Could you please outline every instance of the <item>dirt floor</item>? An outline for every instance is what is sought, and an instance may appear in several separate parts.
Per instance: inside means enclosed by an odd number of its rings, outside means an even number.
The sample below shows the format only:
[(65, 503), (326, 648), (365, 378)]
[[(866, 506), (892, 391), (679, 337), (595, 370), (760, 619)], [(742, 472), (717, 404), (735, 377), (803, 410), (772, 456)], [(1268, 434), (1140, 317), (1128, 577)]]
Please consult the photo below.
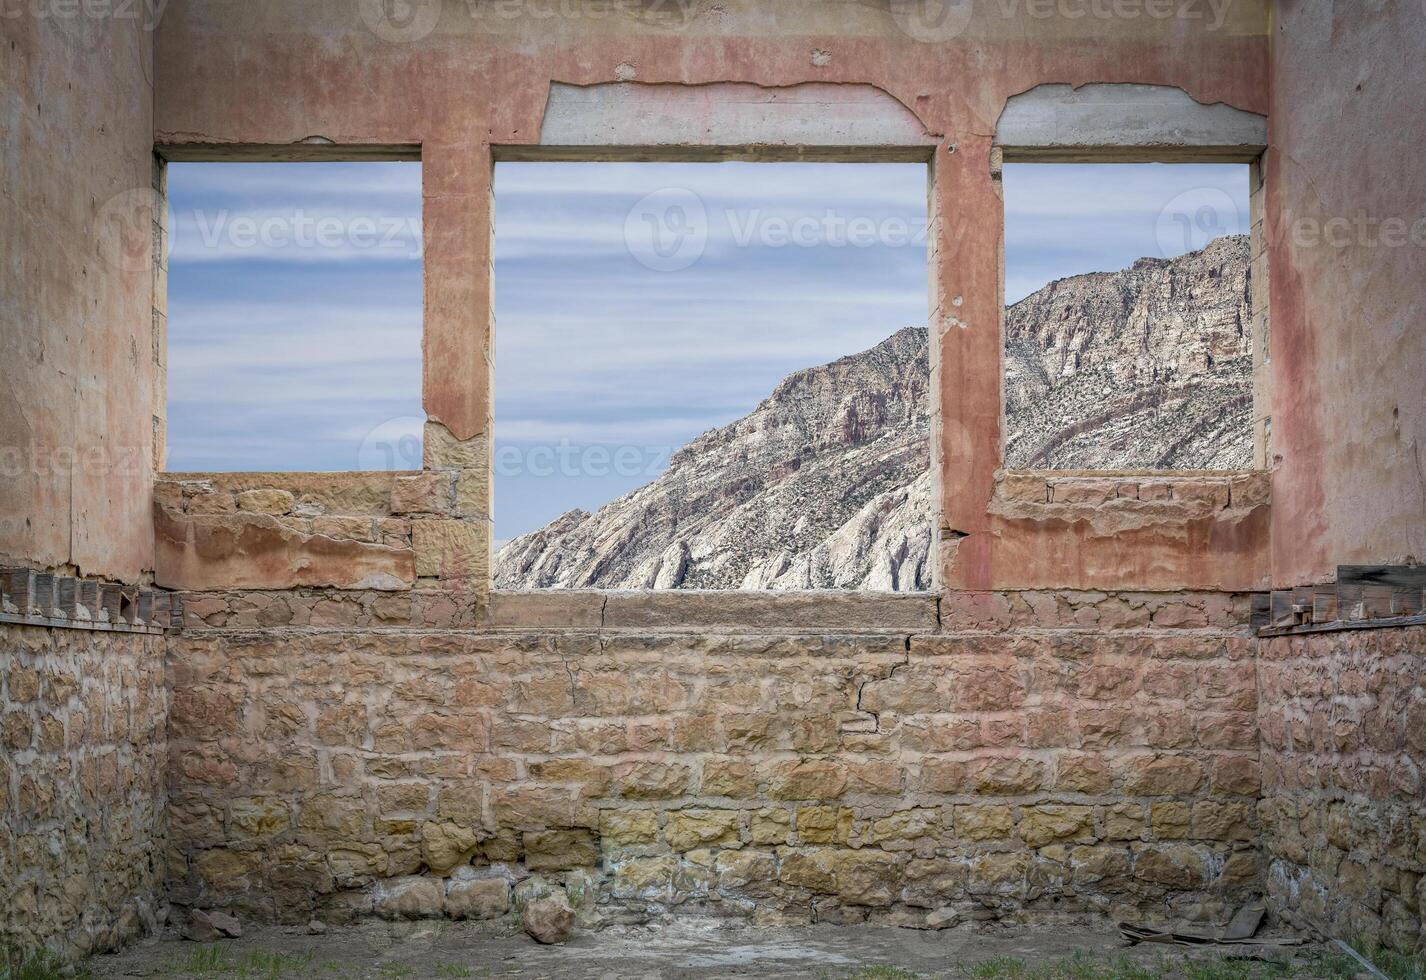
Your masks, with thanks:
[(970, 927), (934, 932), (863, 926), (821, 926), (797, 929), (769, 929), (690, 920), (669, 926), (612, 927), (597, 933), (578, 933), (566, 946), (542, 947), (510, 925), (439, 923), (390, 924), (373, 922), (310, 936), (302, 929), (249, 929), (241, 939), (201, 945), (172, 938), (153, 940), (117, 955), (94, 958), (85, 964), (95, 977), (200, 977), (281, 980), (288, 978), (370, 978), (376, 980), (476, 977), (560, 978), (587, 980), (594, 978), (736, 977), (883, 980), (938, 977), (984, 980), (1148, 980), (1155, 977), (1180, 977), (1189, 980), (1298, 977), (1347, 978), (1358, 973), (1345, 957), (1314, 945), (1280, 949), (1238, 948), (1237, 957), (1259, 954), (1268, 959), (1238, 958), (1226, 950), (1151, 946), (1123, 947), (1113, 929), (1077, 926), (1024, 928)]

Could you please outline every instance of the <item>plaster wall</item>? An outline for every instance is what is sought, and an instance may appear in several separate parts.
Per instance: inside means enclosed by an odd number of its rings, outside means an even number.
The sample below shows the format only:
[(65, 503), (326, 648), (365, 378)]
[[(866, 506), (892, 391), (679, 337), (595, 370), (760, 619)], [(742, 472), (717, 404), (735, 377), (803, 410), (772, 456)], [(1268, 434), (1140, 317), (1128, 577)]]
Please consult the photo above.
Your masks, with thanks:
[(152, 28), (142, 5), (67, 5), (23, 4), (0, 17), (0, 114), (5, 132), (0, 157), (0, 443), (0, 563), (63, 570), (135, 583), (152, 567), (151, 489), (156, 427), (161, 429), (162, 344), (153, 307)]
[(1272, 332), (1269, 354), (1274, 408), (1269, 461), (1273, 468), (1273, 585), (1283, 587), (1330, 581), (1338, 563), (1398, 563), (1426, 560), (1426, 298), (1426, 168), (1420, 110), (1426, 94), (1426, 23), (1419, 5), (1405, 2), (1358, 3), (1281, 0), (1274, 9), (1269, 153), (1266, 174)]
[[(494, 157), (539, 151), (542, 133), (598, 131), (609, 120), (607, 86), (647, 86), (636, 99), (664, 109), (682, 102), (670, 85), (692, 86), (705, 110), (691, 130), (709, 155), (766, 154), (767, 145), (742, 146), (787, 92), (819, 93), (824, 132), (865, 133), (867, 107), (884, 100), (896, 108), (870, 128), (905, 132), (931, 163), (933, 372), (937, 390), (933, 458), (950, 461), (940, 482), (940, 583), (947, 588), (1076, 587), (1243, 590), (1267, 584), (1267, 504), (1225, 514), (1122, 523), (1109, 535), (1083, 514), (992, 514), (1001, 449), (1002, 205), (992, 157), (996, 122), (1010, 96), (1045, 84), (1128, 83), (1177, 87), (1194, 99), (1260, 114), (1267, 108), (1267, 10), (1261, 3), (1180, 9), (1168, 16), (1065, 17), (1053, 5), (949, 4), (945, 20), (923, 19), (924, 5), (823, 2), (609, 2), (413, 4), (399, 24), (379, 2), (287, 4), (176, 0), (163, 20), (157, 43), (156, 140), (166, 154), (188, 158), (312, 152), (321, 145), (336, 155), (419, 145), (425, 182), (425, 410), (445, 442), (427, 450), (427, 468), (474, 470), (491, 426), (491, 182)], [(488, 498), (477, 519), (440, 528), (444, 573), (488, 588)], [(570, 126), (573, 93), (593, 101), (582, 126)], [(625, 139), (649, 143), (646, 119)]]

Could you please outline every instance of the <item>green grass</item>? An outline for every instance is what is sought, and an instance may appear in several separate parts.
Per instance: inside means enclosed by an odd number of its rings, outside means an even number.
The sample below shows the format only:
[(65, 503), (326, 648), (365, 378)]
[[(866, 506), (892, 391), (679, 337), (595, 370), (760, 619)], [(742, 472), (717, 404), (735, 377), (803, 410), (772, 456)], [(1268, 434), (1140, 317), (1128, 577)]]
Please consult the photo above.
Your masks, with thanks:
[(847, 980), (919, 980), (920, 975), (892, 966), (873, 966), (862, 970), (849, 976)]
[(83, 965), (75, 965), (46, 950), (24, 955), (13, 949), (3, 948), (0, 952), (0, 980), (84, 980), (93, 976)]
[(441, 964), (436, 967), (435, 973), (437, 977), (444, 978), (466, 978), (475, 976), (469, 967), (459, 964)]
[[(1110, 956), (1079, 951), (1067, 958), (1033, 968), (1019, 958), (1007, 956), (997, 957), (960, 967), (960, 976), (966, 980), (1352, 980), (1360, 970), (1345, 954), (1300, 953), (1291, 963), (1277, 963), (1245, 959), (1231, 959), (1216, 952), (1210, 955), (1169, 956), (1162, 953), (1153, 964), (1136, 963), (1124, 955)], [(1406, 975), (1392, 980), (1426, 980), (1422, 975)], [(1175, 952), (1189, 952), (1179, 947)]]
[(251, 950), (237, 957), (220, 945), (205, 945), (199, 947), (164, 970), (165, 975), (183, 977), (217, 977), (235, 980), (292, 980), (320, 975), (323, 970), (330, 972), (336, 967), (333, 963), (319, 968), (314, 962), (311, 954), (291, 954), (268, 950)]
[[(1382, 948), (1375, 942), (1363, 939), (1348, 940), (1353, 948), (1367, 959), (1383, 973), (1394, 980), (1426, 980), (1426, 953), (1406, 954)], [(1353, 971), (1361, 969), (1345, 954), (1336, 954), (1351, 964)]]

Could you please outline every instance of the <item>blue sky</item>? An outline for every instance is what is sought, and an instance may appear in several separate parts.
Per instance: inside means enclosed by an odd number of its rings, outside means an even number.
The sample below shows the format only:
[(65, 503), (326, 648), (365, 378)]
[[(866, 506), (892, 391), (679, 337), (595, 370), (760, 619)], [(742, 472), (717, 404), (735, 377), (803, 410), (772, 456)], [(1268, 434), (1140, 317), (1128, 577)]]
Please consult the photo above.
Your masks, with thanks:
[[(926, 169), (914, 164), (622, 164), (498, 163), (496, 175), (496, 540), (535, 529), (571, 507), (591, 509), (657, 476), (671, 451), (704, 431), (746, 414), (789, 372), (867, 348), (903, 326), (924, 324), (927, 316)], [(421, 275), (419, 163), (170, 165), (169, 470), (333, 470), (419, 467)], [(1013, 302), (1056, 277), (1125, 267), (1143, 255), (1173, 256), (1247, 227), (1247, 167), (1135, 165), (1095, 166), (1019, 164), (1005, 167), (1007, 299)]]

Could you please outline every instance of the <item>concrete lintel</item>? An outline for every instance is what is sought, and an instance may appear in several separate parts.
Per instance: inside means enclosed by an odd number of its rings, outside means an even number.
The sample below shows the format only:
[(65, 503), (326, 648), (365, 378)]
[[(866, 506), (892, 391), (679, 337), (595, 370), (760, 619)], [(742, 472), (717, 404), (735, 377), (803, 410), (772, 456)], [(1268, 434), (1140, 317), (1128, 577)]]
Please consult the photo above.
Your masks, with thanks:
[(569, 149), (583, 147), (690, 148), (755, 152), (764, 158), (776, 148), (804, 153), (816, 148), (884, 150), (913, 147), (927, 155), (938, 142), (909, 108), (884, 90), (869, 84), (804, 83), (780, 88), (733, 82), (698, 85), (621, 82), (582, 86), (553, 82), (540, 133), (540, 146)]
[(1007, 161), (1076, 162), (1149, 162), (1249, 162), (1261, 154), (1267, 143), (1267, 117), (1220, 103), (1204, 105), (1177, 87), (1135, 84), (1097, 83), (1074, 88), (1066, 84), (1043, 84), (1009, 99), (997, 125), (996, 140)]
[(324, 141), (302, 142), (288, 144), (194, 143), (179, 142), (155, 144), (155, 153), (167, 162), (370, 162), (392, 161), (420, 161), (422, 148), (415, 144), (340, 144)]
[(576, 145), (550, 146), (527, 144), (504, 144), (491, 147), (496, 161), (519, 162), (722, 162), (729, 161), (762, 162), (877, 163), (924, 163), (930, 161), (935, 146), (862, 145), (858, 146), (794, 146), (761, 144), (737, 146), (715, 145), (618, 145)]

